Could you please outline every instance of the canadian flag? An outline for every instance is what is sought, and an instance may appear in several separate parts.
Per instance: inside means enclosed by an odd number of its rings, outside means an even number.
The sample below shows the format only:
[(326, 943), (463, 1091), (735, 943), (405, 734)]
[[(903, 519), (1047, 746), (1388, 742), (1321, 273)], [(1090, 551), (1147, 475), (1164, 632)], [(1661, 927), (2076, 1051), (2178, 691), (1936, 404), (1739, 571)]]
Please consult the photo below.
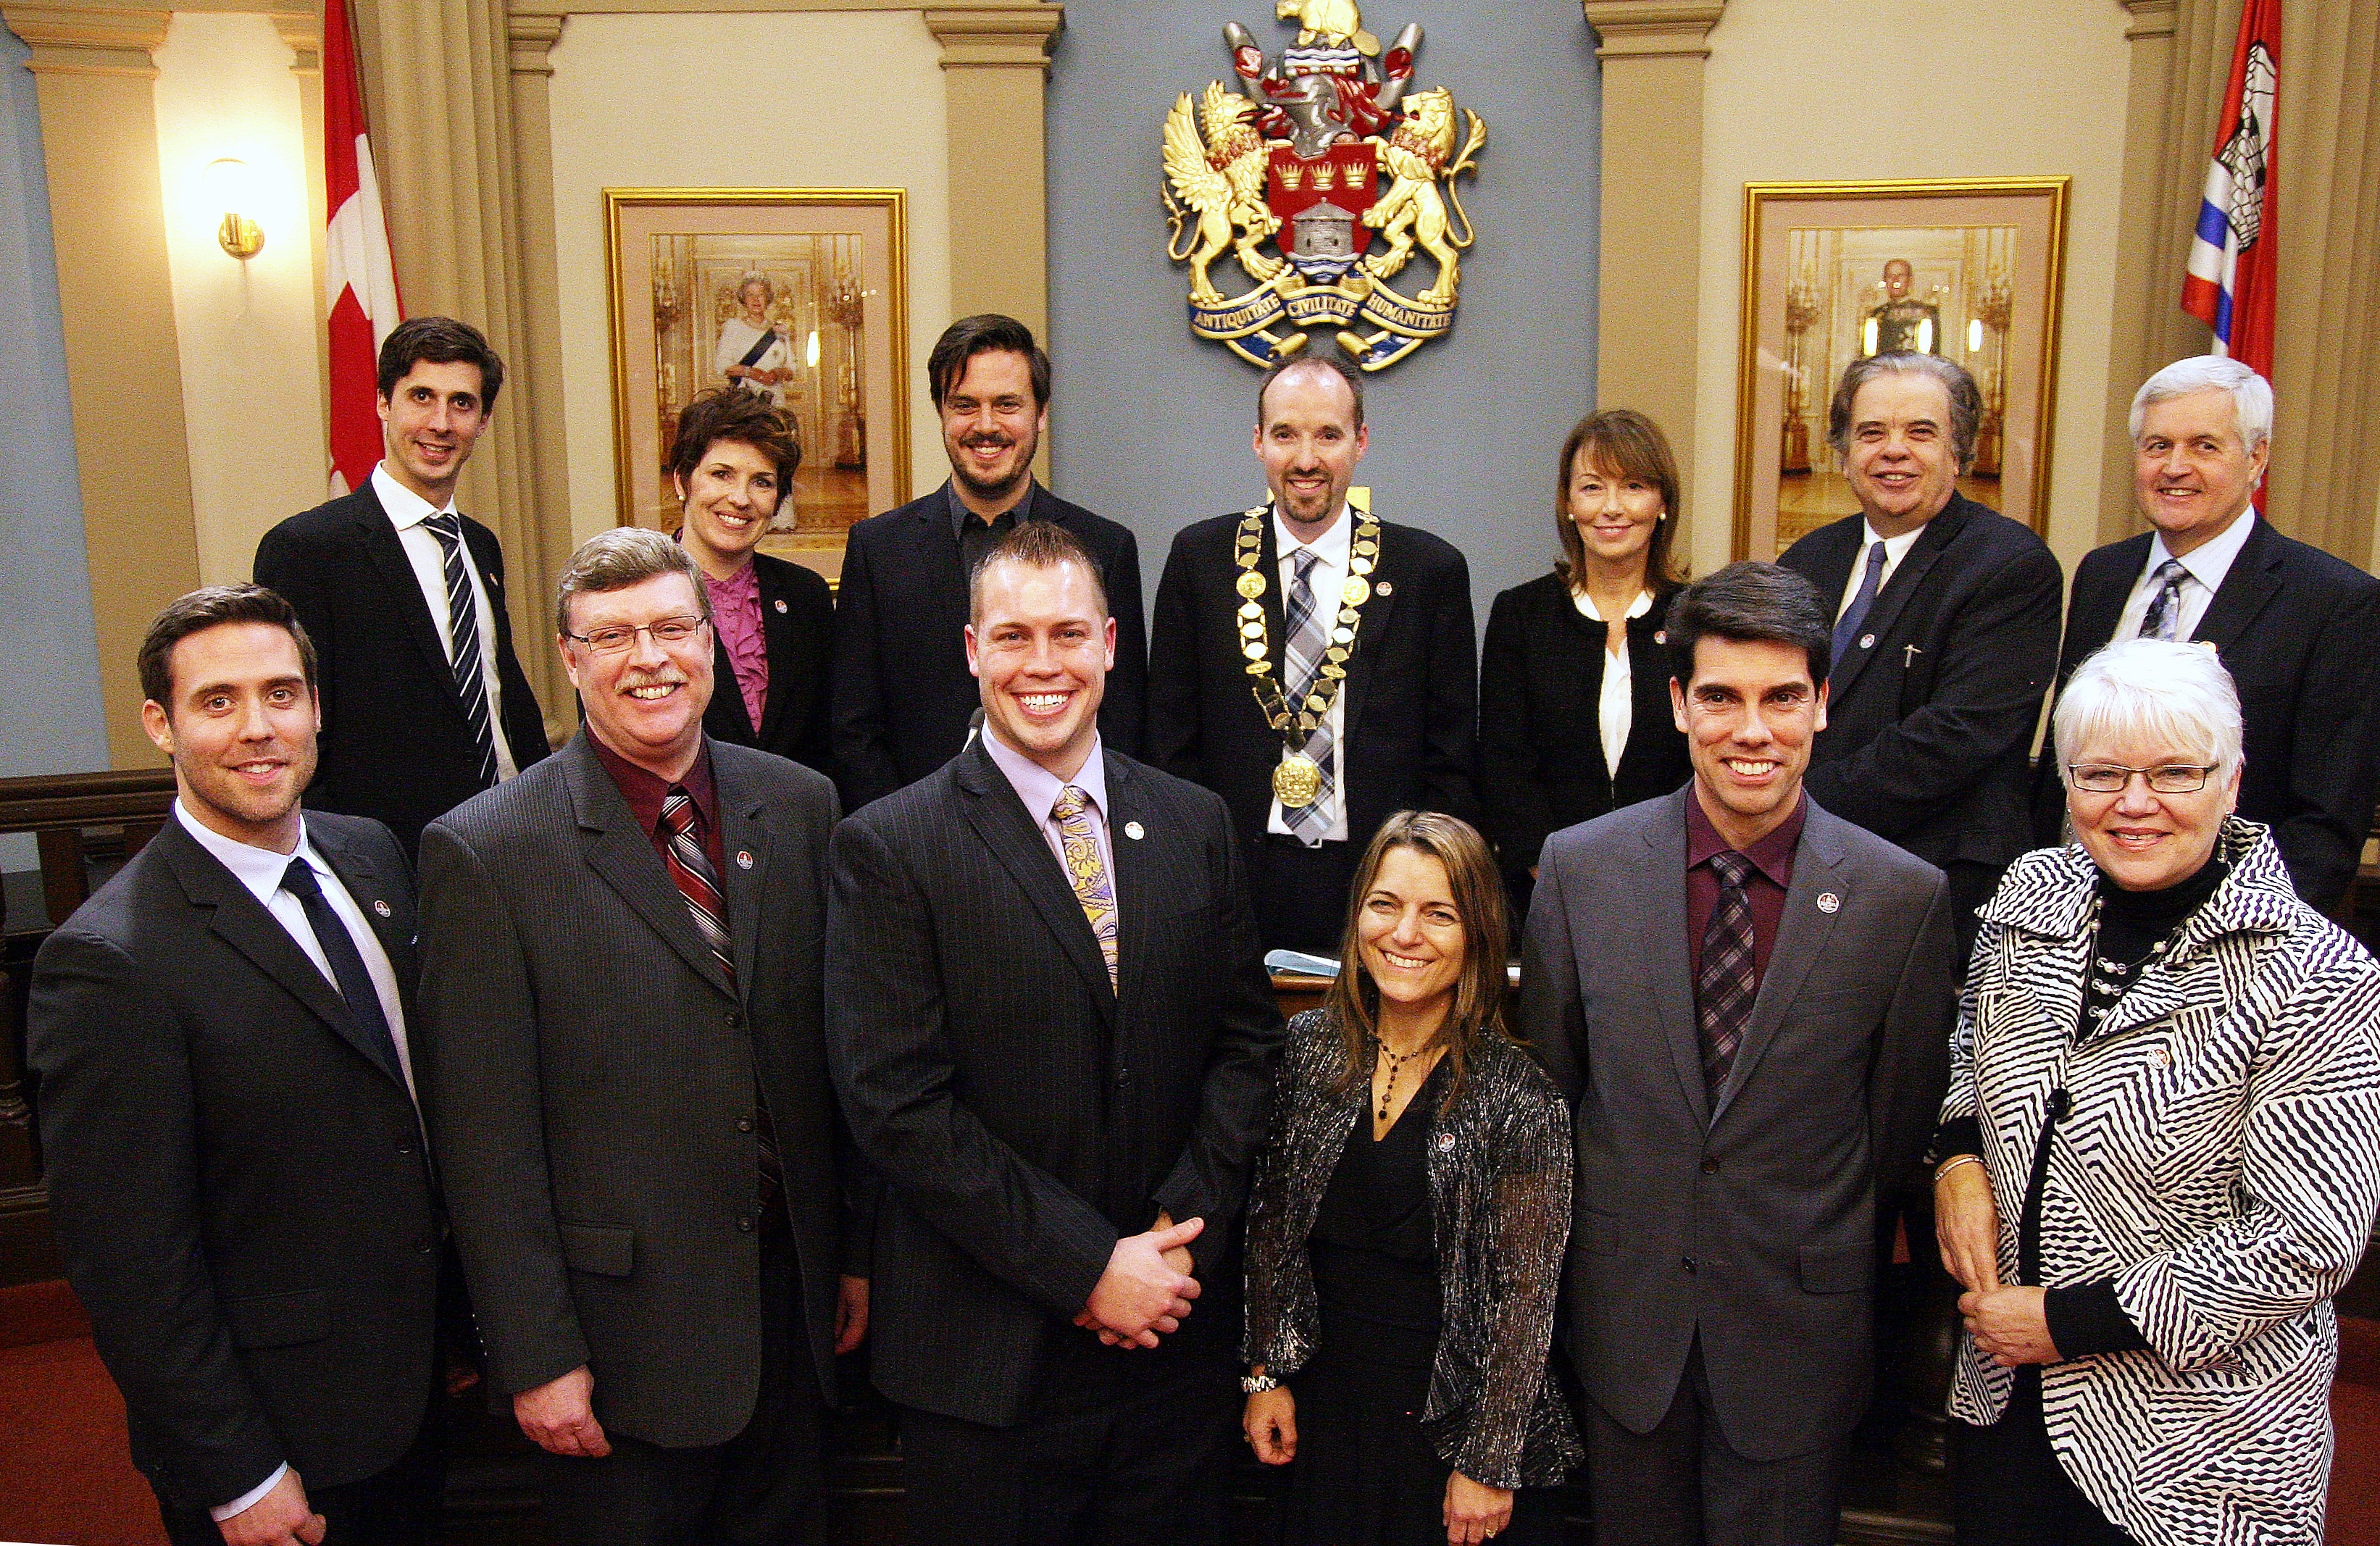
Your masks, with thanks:
[(336, 495), (360, 487), (382, 455), (382, 436), (375, 407), (379, 346), (403, 316), (370, 140), (346, 0), (324, 0), (322, 65), (324, 86), (325, 169), (327, 221), (325, 282), (328, 314), (329, 450), (331, 492)]

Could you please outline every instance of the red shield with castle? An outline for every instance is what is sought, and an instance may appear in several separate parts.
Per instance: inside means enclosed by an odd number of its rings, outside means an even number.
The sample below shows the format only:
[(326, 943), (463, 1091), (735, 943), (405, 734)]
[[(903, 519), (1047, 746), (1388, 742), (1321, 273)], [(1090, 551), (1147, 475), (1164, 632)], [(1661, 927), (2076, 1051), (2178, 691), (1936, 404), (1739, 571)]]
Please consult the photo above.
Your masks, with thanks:
[(1378, 146), (1370, 140), (1348, 140), (1333, 143), (1319, 157), (1300, 157), (1287, 141), (1270, 144), (1266, 181), (1267, 204), (1282, 223), (1276, 240), (1283, 252), (1303, 272), (1344, 270), (1370, 246), (1371, 233), (1361, 219), (1378, 200)]

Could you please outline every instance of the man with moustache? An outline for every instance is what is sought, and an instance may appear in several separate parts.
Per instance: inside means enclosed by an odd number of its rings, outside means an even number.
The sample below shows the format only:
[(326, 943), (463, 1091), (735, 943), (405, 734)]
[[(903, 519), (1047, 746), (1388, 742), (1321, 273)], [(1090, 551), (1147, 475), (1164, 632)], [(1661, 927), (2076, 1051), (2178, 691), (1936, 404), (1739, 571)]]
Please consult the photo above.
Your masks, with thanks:
[(573, 1544), (815, 1540), (820, 1412), (833, 1394), (833, 1356), (864, 1332), (866, 1283), (842, 1277), (835, 1124), (820, 1028), (824, 850), (836, 799), (822, 775), (775, 756), (709, 739), (701, 729), (715, 669), (707, 593), (686, 552), (661, 532), (621, 527), (583, 543), (559, 582), (556, 639), (585, 713), (584, 732), (549, 761), (431, 823), (421, 845), (427, 1107), (494, 1386), (525, 1434), (549, 1452), (544, 1487), (549, 1515)]
[(1604, 1546), (1832, 1546), (1847, 1441), (1865, 1409), (1874, 1358), (1872, 1306), (1879, 1200), (1925, 1178), (1921, 1161), (1944, 1087), (1958, 964), (1945, 881), (1939, 870), (1831, 813), (1803, 785), (1814, 742), (1830, 721), (1827, 604), (1803, 579), (1775, 566), (1738, 563), (1680, 591), (1667, 617), (1673, 712), (1694, 771), (1686, 788), (1553, 834), (1542, 853), (1524, 952), (1521, 1023), (1525, 1038), (1575, 1108), (1576, 1211), (1564, 1282), (1565, 1344), (1582, 1386), (1597, 1541)]
[[(2335, 908), (2353, 879), (2372, 821), (2380, 766), (2380, 580), (2270, 526), (2252, 503), (2268, 463), (2274, 410), (2270, 383), (2248, 367), (2220, 356), (2196, 356), (2161, 369), (2141, 387), (2131, 408), (2137, 502), (2153, 530), (2092, 551), (2077, 566), (2058, 672), (2060, 688), (2082, 660), (2113, 639), (2144, 636), (2203, 642), (2215, 648), (2240, 692), (2245, 756), (2237, 813), (2269, 826), (2300, 897), (2316, 908)], [(2056, 746), (2046, 743), (2035, 779), (2035, 836), (2046, 845), (2062, 840), (2064, 800)]]
[(373, 817), (389, 824), (410, 852), (427, 821), (547, 755), (540, 710), (514, 651), (505, 601), (504, 555), (492, 531), (455, 509), (456, 482), (491, 420), (505, 366), (477, 329), (448, 317), (410, 318), (391, 331), (378, 356), (378, 405), (387, 452), (365, 486), (281, 522), (261, 539), (254, 562), (255, 579), (288, 598), (316, 645), (321, 665), (322, 768), (307, 799), (310, 808)]
[(1271, 1056), (1281, 1031), (1224, 808), (1214, 796), (1107, 749), (1099, 721), (1119, 637), (1091, 554), (1060, 526), (1032, 520), (1002, 535), (975, 573), (965, 653), (979, 685), (984, 733), (940, 771), (852, 816), (833, 834), (826, 1002), (835, 1079), (857, 1144), (886, 1188), (874, 1236), (873, 1378), (900, 1412), (909, 1540), (988, 1546), (1154, 1540), (1213, 1546), (1221, 1541), (1225, 1461), (1236, 1446), (1236, 1297), (1217, 1279), (1264, 1126)]
[(1901, 351), (1858, 359), (1845, 369), (1829, 407), (1829, 437), (1862, 510), (1804, 536), (1778, 560), (1815, 584), (1834, 615), (1828, 726), (1814, 745), (1808, 788), (1827, 809), (1927, 860), (1947, 873), (1962, 942), (1973, 938), (1975, 908), (1989, 897), (2007, 864), (2031, 846), (2028, 757), (2058, 651), (2062, 578), (2056, 558), (2032, 530), (1957, 493), (1956, 479), (1972, 462), (1981, 401), (1965, 370), (1937, 356)]
[(836, 608), (831, 715), (832, 748), (847, 808), (857, 809), (938, 769), (966, 742), (978, 699), (959, 643), (968, 618), (968, 576), (1000, 534), (1023, 520), (1044, 519), (1065, 528), (1092, 556), (1118, 618), (1117, 660), (1099, 724), (1106, 744), (1130, 756), (1140, 749), (1146, 652), (1137, 542), (1129, 530), (1054, 496), (1036, 481), (1030, 466), (1046, 426), (1051, 366), (1028, 328), (1011, 317), (984, 314), (960, 319), (944, 331), (929, 357), (926, 372), (953, 475), (941, 488), (908, 505), (857, 523), (848, 533)]
[(1260, 382), (1254, 444), (1272, 494), (1267, 505), (1191, 525), (1177, 535), (1160, 583), (1153, 622), (1148, 742), (1152, 761), (1223, 796), (1242, 841), (1266, 945), (1325, 954), (1337, 948), (1355, 863), (1380, 822), (1397, 810), (1429, 809), (1475, 820), (1476, 648), (1467, 563), (1451, 544), (1418, 528), (1382, 521), (1348, 502), (1354, 470), (1368, 446), (1360, 376), (1340, 356), (1298, 356), (1275, 364)]
[(422, 1542), (434, 1537), (444, 1464), (432, 1432), (441, 1224), (412, 1090), (413, 894), (403, 851), (380, 822), (298, 808), (317, 762), (316, 658), (285, 599), (243, 583), (200, 590), (171, 603), (152, 623), (140, 652), (143, 728), (173, 762), (177, 799), (162, 831), (41, 945), (30, 992), (28, 1055), (37, 1074), (50, 1212), (73, 1286), (124, 1400), (132, 1457), (152, 1486), (174, 1546), (273, 1546)]

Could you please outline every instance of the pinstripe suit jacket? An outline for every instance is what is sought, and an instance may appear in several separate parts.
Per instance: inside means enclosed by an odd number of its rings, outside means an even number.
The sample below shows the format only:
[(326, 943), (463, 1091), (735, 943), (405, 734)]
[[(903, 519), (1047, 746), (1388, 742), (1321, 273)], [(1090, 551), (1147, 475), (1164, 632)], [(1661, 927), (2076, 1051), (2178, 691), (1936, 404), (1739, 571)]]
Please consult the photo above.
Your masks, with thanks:
[(684, 899), (583, 733), (560, 753), (432, 822), (422, 840), (424, 1100), (497, 1392), (518, 1394), (587, 1363), (601, 1424), (673, 1448), (721, 1443), (742, 1429), (754, 1407), (760, 1363), (755, 1090), (764, 1095), (782, 1156), (809, 1346), (822, 1391), (833, 1392), (832, 1345), (840, 1240), (832, 1108), (819, 1028), (824, 846), (837, 810), (832, 785), (819, 773), (769, 754), (711, 741), (724, 862), (721, 874), (737, 971), (731, 985), (696, 931)]
[(834, 832), (827, 966), (829, 1043), (838, 1087), (859, 1149), (886, 1182), (871, 1272), (872, 1369), (880, 1388), (902, 1404), (997, 1427), (1018, 1422), (1050, 1338), (1089, 1334), (1072, 1327), (1121, 1236), (1148, 1228), (1158, 1211), (1207, 1222), (1191, 1252), (1203, 1280), (1221, 1259), (1268, 1118), (1272, 1056), (1281, 1032), (1227, 817), (1217, 796), (1114, 753), (1104, 753), (1120, 924), (1118, 992), (1063, 870), (1006, 778), (978, 744), (928, 777), (857, 812)]
[[(2061, 1463), (2100, 1511), (2148, 1546), (2320, 1542), (2330, 1436), (2326, 1400), (2338, 1346), (2331, 1302), (2362, 1252), (2380, 1191), (2380, 969), (2345, 933), (2300, 901), (2267, 828), (2233, 818), (2217, 846), (2233, 871), (2143, 972), (2088, 1043), (2074, 1045), (2094, 938), (2094, 867), (2079, 846), (2034, 852), (2017, 863), (1985, 909), (1957, 1035), (1945, 1120), (1975, 1115), (1999, 1216), (2001, 1281), (2017, 1282), (2019, 1213), (2051, 1092), (2063, 1088), (2072, 1105), (2056, 1127), (2040, 1199), (2044, 1287), (2113, 1277), (2119, 1304), (2150, 1344), (2148, 1349), (2074, 1358), (2043, 1368), (2044, 1421)], [(1951, 1413), (1971, 1424), (1994, 1421), (2007, 1404), (2013, 1372), (1988, 1365), (1964, 1337)]]

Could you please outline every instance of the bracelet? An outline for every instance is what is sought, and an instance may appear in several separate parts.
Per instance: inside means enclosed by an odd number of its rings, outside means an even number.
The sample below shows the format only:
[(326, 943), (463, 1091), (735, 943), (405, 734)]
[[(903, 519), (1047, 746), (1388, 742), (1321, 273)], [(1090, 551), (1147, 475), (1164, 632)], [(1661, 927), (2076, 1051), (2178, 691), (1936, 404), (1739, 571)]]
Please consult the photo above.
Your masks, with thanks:
[(1959, 1167), (1970, 1164), (1982, 1165), (1985, 1163), (1980, 1156), (1973, 1154), (1961, 1154), (1949, 1159), (1937, 1168), (1934, 1175), (1934, 1182), (1938, 1185), (1947, 1175)]
[(1278, 1378), (1268, 1372), (1244, 1375), (1239, 1382), (1245, 1394), (1253, 1394), (1280, 1388), (1281, 1382)]

